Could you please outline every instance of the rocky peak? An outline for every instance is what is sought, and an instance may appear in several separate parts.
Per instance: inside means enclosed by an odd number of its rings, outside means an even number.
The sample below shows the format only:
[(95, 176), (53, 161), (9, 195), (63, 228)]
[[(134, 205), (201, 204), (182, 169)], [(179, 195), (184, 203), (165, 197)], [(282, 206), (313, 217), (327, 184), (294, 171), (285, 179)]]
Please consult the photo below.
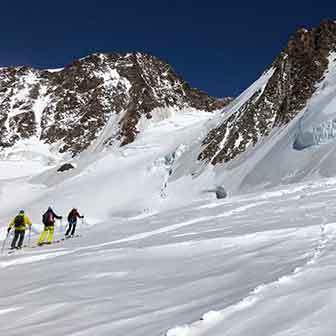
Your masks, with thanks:
[(38, 70), (27, 67), (0, 68), (0, 147), (10, 147), (19, 140), (35, 136), (47, 143), (59, 145), (59, 152), (70, 152), (74, 155), (89, 147), (108, 123), (113, 123), (110, 134), (105, 143), (111, 143), (117, 141), (122, 145), (132, 142), (139, 131), (137, 126), (141, 118), (150, 119), (156, 114), (157, 108), (180, 110), (190, 108), (198, 110), (214, 111), (226, 105), (229, 101), (214, 98), (192, 87), (175, 73), (169, 64), (153, 56), (139, 53), (133, 53), (123, 54), (114, 53), (110, 54), (93, 54), (78, 60), (58, 70)]
[(224, 121), (218, 126), (210, 131), (203, 144), (203, 149), (199, 156), (200, 160), (210, 161), (214, 164), (230, 161), (243, 152), (251, 145), (255, 145), (261, 138), (267, 136), (274, 127), (280, 127), (290, 122), (306, 105), (308, 100), (312, 97), (328, 66), (328, 56), (336, 47), (336, 23), (332, 21), (323, 21), (319, 27), (308, 30), (300, 28), (290, 39), (287, 46), (274, 61), (271, 67), (272, 75), (264, 87), (260, 89), (232, 115), (228, 119), (224, 117)]

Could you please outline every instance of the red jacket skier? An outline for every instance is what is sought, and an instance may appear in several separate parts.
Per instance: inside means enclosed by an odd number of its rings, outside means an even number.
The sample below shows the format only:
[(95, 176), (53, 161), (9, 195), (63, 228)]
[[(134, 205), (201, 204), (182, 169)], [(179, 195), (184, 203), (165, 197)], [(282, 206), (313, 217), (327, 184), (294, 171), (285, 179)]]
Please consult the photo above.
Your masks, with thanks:
[(68, 220), (68, 228), (65, 235), (66, 238), (74, 237), (77, 223), (77, 218), (84, 218), (84, 216), (81, 216), (76, 208), (73, 208), (69, 213), (67, 218)]

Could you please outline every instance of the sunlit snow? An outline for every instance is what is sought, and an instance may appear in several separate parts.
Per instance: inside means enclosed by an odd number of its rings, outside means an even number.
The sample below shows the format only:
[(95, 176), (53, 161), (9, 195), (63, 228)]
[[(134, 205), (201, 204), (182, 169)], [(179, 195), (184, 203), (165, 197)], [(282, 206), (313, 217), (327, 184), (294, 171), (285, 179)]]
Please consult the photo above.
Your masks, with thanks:
[[(28, 139), (3, 152), (0, 163), (0, 244), (4, 241), (8, 222), (22, 207), (33, 222), (32, 246), (42, 229), (41, 214), (49, 206), (64, 217), (63, 221), (57, 221), (56, 240), (64, 236), (66, 211), (76, 206), (86, 218), (77, 225), (81, 237), (44, 247), (24, 249), (8, 256), (8, 241), (0, 261), (0, 335), (13, 336), (19, 335), (82, 336), (96, 335), (169, 336), (242, 336), (247, 334), (257, 336), (333, 336), (335, 332), (336, 228), (336, 173), (333, 140), (298, 151), (293, 147), (298, 131), (299, 120), (306, 114), (306, 109), (285, 128), (274, 130), (271, 135), (226, 166), (211, 167), (196, 161), (203, 139), (210, 127), (235, 112), (251, 96), (266, 85), (273, 70), (269, 70), (222, 113), (214, 115), (205, 112), (161, 110), (158, 118), (145, 125), (139, 124), (140, 132), (135, 142), (121, 148), (103, 146), (104, 142), (114, 129), (113, 119), (89, 149), (74, 159), (58, 154), (52, 146), (41, 143), (37, 138)], [(321, 100), (329, 104), (334, 81), (335, 66), (331, 63), (328, 76), (321, 82), (316, 95), (310, 100), (307, 118), (302, 127), (308, 131), (318, 121), (325, 122), (333, 117), (321, 107)], [(219, 185), (228, 190), (228, 199), (216, 200), (214, 191)], [(72, 162), (76, 169), (60, 173), (56, 170), (63, 162)]]

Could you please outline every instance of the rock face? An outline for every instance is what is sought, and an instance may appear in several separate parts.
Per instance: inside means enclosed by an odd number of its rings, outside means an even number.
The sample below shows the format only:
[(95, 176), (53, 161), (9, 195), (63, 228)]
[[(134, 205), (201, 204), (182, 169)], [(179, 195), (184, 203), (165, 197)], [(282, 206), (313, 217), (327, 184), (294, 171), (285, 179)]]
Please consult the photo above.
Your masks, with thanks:
[(177, 111), (188, 108), (199, 110), (213, 111), (221, 108), (228, 103), (231, 99), (217, 99), (189, 86), (182, 78), (177, 75), (167, 63), (152, 56), (138, 53), (129, 54), (95, 54), (76, 61), (62, 69), (55, 71), (38, 70), (27, 67), (0, 68), (0, 148), (10, 147), (21, 139), (25, 139), (35, 136), (44, 142), (57, 145), (60, 152), (69, 152), (75, 155), (88, 148), (108, 124), (112, 122), (109, 138), (105, 142), (110, 143), (117, 141), (122, 145), (132, 142), (139, 131), (137, 127), (140, 119), (152, 119), (161, 108), (171, 108)]
[(56, 172), (63, 172), (74, 169), (76, 167), (70, 163), (66, 163), (64, 164), (56, 170), (58, 171)]
[(220, 186), (219, 185), (216, 189), (215, 194), (216, 192), (216, 198), (219, 199), (223, 199), (227, 197), (227, 193), (224, 187)]
[(204, 147), (199, 156), (199, 160), (207, 161), (214, 164), (230, 161), (246, 150), (249, 145), (253, 146), (263, 137), (267, 136), (273, 128), (288, 124), (305, 106), (315, 91), (318, 83), (322, 80), (328, 65), (328, 56), (336, 47), (336, 22), (330, 21), (325, 21), (318, 27), (310, 30), (302, 29), (298, 30), (290, 40), (287, 46), (272, 64), (273, 73), (264, 88), (258, 91), (230, 117), (209, 132), (203, 143)]

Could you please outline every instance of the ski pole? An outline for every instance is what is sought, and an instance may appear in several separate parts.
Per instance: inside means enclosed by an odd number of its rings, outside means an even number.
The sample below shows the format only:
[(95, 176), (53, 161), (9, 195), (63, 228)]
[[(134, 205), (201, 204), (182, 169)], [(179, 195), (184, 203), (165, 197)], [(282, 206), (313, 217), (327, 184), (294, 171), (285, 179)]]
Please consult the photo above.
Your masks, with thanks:
[(82, 214), (81, 222), (80, 231), (79, 229), (79, 234), (83, 234), (81, 233), (84, 232), (84, 217)]
[(31, 226), (29, 226), (29, 231), (28, 242), (28, 246), (31, 247)]
[[(60, 218), (59, 221), (59, 235), (58, 239), (61, 239), (63, 229), (62, 218)], [(55, 239), (54, 237), (54, 241), (55, 243)], [(57, 236), (56, 232), (55, 235)]]
[(83, 227), (85, 224), (86, 229), (88, 230), (89, 229), (89, 225), (87, 221), (86, 222), (85, 217), (83, 214), (82, 223)]
[(69, 223), (66, 223), (65, 227), (64, 225), (63, 238), (64, 238), (66, 233), (67, 233), (69, 227)]
[(7, 232), (7, 234), (2, 246), (1, 253), (2, 254), (3, 254), (5, 247), (6, 244), (9, 236), (9, 232)]
[(59, 231), (59, 236), (58, 238), (57, 235), (57, 227), (56, 224), (54, 228), (55, 232), (54, 230), (53, 243), (55, 243), (59, 237), (60, 240), (60, 238), (62, 234), (62, 219), (59, 219), (59, 228), (58, 233)]

